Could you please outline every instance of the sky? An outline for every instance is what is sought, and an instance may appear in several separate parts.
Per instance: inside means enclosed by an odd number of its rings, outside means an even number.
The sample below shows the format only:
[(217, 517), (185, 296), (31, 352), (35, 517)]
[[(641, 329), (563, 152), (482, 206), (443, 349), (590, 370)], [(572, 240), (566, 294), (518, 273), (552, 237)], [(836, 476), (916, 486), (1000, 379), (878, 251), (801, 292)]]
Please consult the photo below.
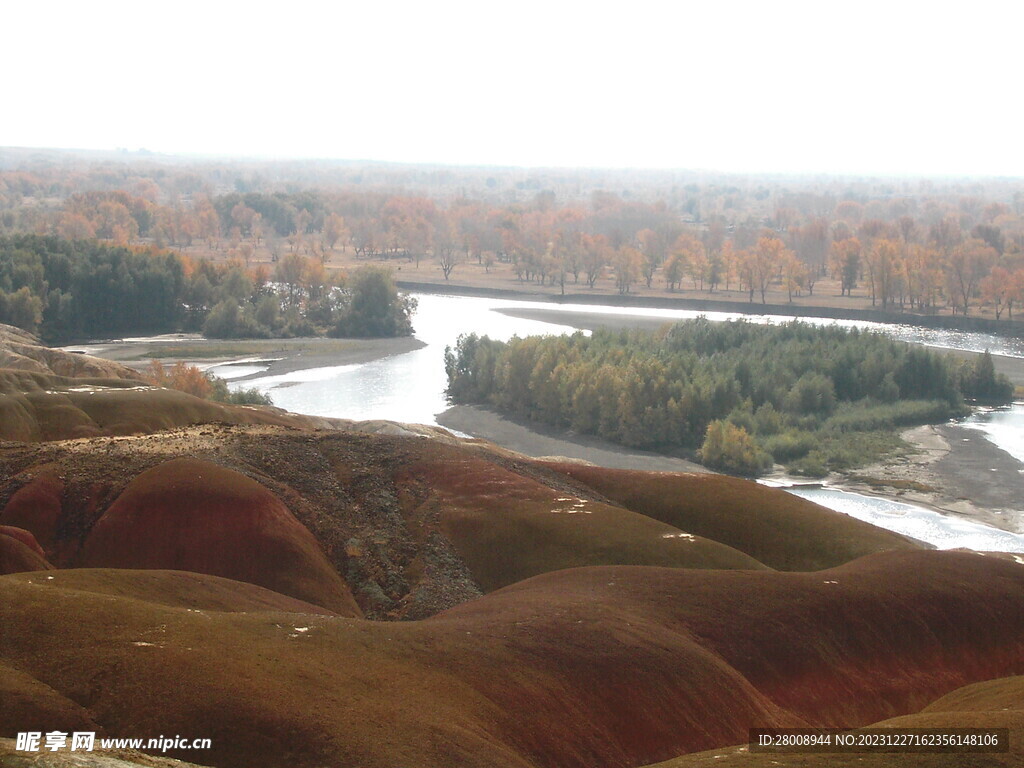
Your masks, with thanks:
[(225, 0), (47, 2), (38, 0), (5, 6), (0, 65), (5, 71), (0, 146), (146, 149), (160, 153), (296, 158), (327, 158), (472, 165), (677, 168), (746, 172), (1024, 176), (1024, 59), (1021, 54), (1024, 2), (874, 2), (729, 2), (584, 2), (557, 0), (498, 3), (441, 0), (237, 2)]

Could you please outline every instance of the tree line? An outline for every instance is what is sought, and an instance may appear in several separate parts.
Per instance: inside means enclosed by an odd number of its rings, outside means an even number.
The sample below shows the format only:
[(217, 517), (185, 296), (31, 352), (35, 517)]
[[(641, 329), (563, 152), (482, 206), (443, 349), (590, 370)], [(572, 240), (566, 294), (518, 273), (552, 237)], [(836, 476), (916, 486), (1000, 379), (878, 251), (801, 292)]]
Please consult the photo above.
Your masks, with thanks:
[(366, 259), (396, 259), (417, 265), (426, 258), (448, 278), (468, 262), (488, 273), (494, 264), (507, 264), (519, 282), (561, 287), (607, 285), (624, 294), (655, 286), (671, 292), (746, 291), (749, 301), (765, 302), (768, 290), (784, 292), (787, 296), (812, 295), (821, 279), (838, 281), (841, 295), (864, 294), (875, 307), (930, 313), (944, 310), (967, 315), (985, 306), (998, 318), (1011, 319), (1024, 301), (1024, 194), (1015, 194), (1009, 203), (977, 196), (909, 194), (872, 199), (849, 191), (854, 200), (775, 189), (756, 191), (688, 185), (684, 196), (637, 200), (595, 189), (587, 201), (559, 201), (552, 192), (541, 190), (525, 201), (502, 205), (482, 197), (457, 196), (444, 200), (404, 192), (334, 188), (300, 188), (213, 193), (206, 191), (162, 201), (158, 186), (137, 181), (130, 190), (90, 190), (73, 193), (54, 207), (16, 205), (0, 217), (5, 226), (55, 234), (68, 239), (100, 239), (122, 245), (143, 243), (186, 250), (198, 246), (247, 263), (260, 254), (276, 261), (288, 253), (328, 261), (339, 248)]
[(781, 326), (762, 326), (743, 321), (714, 323), (702, 318), (672, 325), (659, 332), (600, 330), (591, 336), (531, 337), (502, 342), (472, 334), (461, 336), (455, 348), (446, 350), (445, 360), (450, 401), (491, 405), (505, 414), (607, 439), (634, 448), (691, 452), (712, 467), (756, 476), (774, 461), (789, 463), (794, 470), (817, 475), (850, 463), (850, 434), (875, 432), (909, 424), (931, 423), (964, 413), (964, 396), (1006, 403), (1014, 392), (1009, 380), (996, 375), (987, 352), (977, 363), (960, 364), (923, 348), (896, 342), (883, 335), (831, 326), (817, 327), (795, 322)]
[[(793, 179), (679, 172), (622, 172), (428, 168), (337, 163), (152, 163), (144, 159), (90, 162), (60, 155), (61, 161), (27, 152), (21, 167), (0, 169), (0, 230), (190, 251), (204, 250), (222, 260), (278, 260), (291, 253), (328, 262), (339, 248), (366, 259), (401, 260), (419, 266), (423, 259), (449, 279), (472, 263), (479, 274), (500, 263), (517, 281), (558, 287), (581, 286), (629, 293), (655, 288), (673, 292), (744, 291), (751, 302), (766, 302), (769, 290), (788, 297), (813, 296), (821, 280), (834, 279), (841, 295), (863, 297), (882, 309), (921, 312), (990, 313), (997, 319), (1012, 319), (1024, 302), (1024, 192), (1019, 181), (994, 179), (976, 182), (868, 179)], [(16, 302), (19, 314), (30, 312), (22, 295)]]
[(279, 262), (273, 272), (265, 267), (250, 268), (240, 261), (211, 262), (152, 247), (116, 246), (95, 240), (73, 240), (50, 236), (18, 235), (0, 237), (0, 321), (38, 333), (49, 342), (127, 334), (199, 330), (212, 337), (269, 337), (331, 334), (341, 336), (388, 336), (411, 335), (415, 301), (398, 293), (388, 270), (367, 266), (347, 275), (338, 273), (328, 276), (319, 261), (293, 254)]

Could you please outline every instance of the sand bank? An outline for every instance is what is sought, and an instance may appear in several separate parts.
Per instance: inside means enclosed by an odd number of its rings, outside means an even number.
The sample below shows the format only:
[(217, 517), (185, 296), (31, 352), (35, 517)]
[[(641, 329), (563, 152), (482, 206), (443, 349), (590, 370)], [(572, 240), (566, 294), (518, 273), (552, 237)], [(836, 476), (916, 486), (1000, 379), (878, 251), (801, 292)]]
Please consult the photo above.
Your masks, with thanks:
[(287, 339), (259, 339), (229, 340), (207, 339), (195, 334), (176, 334), (141, 339), (131, 339), (67, 348), (81, 349), (95, 356), (117, 361), (143, 371), (154, 358), (166, 364), (182, 361), (206, 369), (212, 366), (247, 361), (264, 361), (268, 370), (233, 379), (239, 381), (263, 376), (282, 375), (314, 368), (365, 363), (422, 348), (425, 343), (413, 337), (366, 339), (340, 339), (316, 337)]
[(493, 442), (501, 446), (535, 458), (556, 456), (585, 461), (600, 466), (623, 469), (675, 472), (708, 472), (706, 468), (684, 459), (651, 452), (628, 449), (591, 436), (567, 434), (536, 424), (526, 425), (510, 420), (485, 407), (459, 405), (451, 408), (436, 417), (441, 426)]

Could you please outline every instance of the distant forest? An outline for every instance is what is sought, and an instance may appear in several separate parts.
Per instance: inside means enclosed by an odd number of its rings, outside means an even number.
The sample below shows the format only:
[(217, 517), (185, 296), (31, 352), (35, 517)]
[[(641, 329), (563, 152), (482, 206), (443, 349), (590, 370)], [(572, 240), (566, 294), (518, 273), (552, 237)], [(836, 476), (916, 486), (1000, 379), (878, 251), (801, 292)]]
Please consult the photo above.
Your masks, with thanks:
[(987, 353), (975, 363), (958, 363), (923, 348), (898, 342), (879, 334), (795, 322), (782, 326), (758, 325), (743, 321), (718, 323), (702, 318), (666, 327), (662, 332), (606, 331), (571, 336), (515, 338), (507, 343), (467, 334), (446, 355), (449, 396), (454, 403), (488, 404), (506, 414), (605, 438), (634, 448), (699, 450), (700, 460), (714, 468), (749, 475), (759, 474), (774, 462), (788, 463), (794, 471), (815, 475), (863, 463), (875, 451), (893, 446), (883, 433), (901, 425), (937, 422), (964, 413), (963, 397), (1001, 403), (1009, 401), (1014, 389), (1005, 377), (997, 376)]
[(153, 247), (137, 248), (112, 245), (95, 240), (76, 240), (34, 235), (0, 236), (0, 321), (40, 334), (49, 342), (142, 333), (201, 330), (208, 336), (219, 338), (300, 336), (325, 334), (361, 337), (411, 335), (415, 300), (399, 295), (387, 270), (370, 266), (329, 279), (322, 269), (298, 256), (283, 259), (274, 271), (246, 268), (244, 264), (195, 260)]
[(711, 295), (719, 291), (742, 291), (752, 303), (812, 296), (827, 279), (829, 290), (884, 310), (1012, 318), (1024, 301), (1024, 181), (1008, 179), (936, 180), (770, 177), (687, 172), (472, 168), (331, 162), (282, 163), (200, 162), (124, 154), (79, 156), (46, 151), (0, 150), (0, 231), (54, 235), (73, 240), (99, 240), (118, 246), (167, 248), (189, 256), (251, 265), (292, 256), (327, 265), (338, 252), (360, 259), (419, 265), (424, 261), (447, 279), (469, 269), (483, 281), (498, 266), (519, 285), (601, 288), (625, 294), (654, 289)]

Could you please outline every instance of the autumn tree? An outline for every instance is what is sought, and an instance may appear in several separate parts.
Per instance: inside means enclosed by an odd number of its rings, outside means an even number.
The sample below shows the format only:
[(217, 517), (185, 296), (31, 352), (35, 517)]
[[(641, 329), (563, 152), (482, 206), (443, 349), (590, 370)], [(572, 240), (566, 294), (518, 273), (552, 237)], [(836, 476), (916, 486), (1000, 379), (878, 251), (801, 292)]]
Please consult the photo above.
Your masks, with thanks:
[(832, 246), (834, 271), (841, 281), (841, 295), (850, 296), (853, 288), (855, 287), (860, 270), (861, 243), (855, 236), (846, 239), (835, 241)]
[(786, 257), (790, 252), (779, 238), (772, 236), (763, 236), (759, 238), (756, 248), (751, 253), (752, 265), (752, 275), (761, 297), (762, 303), (766, 303), (766, 290)]
[(754, 439), (743, 427), (737, 426), (728, 421), (716, 420), (708, 425), (704, 441), (700, 450), (701, 463), (711, 468), (750, 477), (759, 475), (772, 465), (771, 456), (760, 449)]
[(669, 258), (665, 265), (664, 272), (664, 278), (669, 292), (674, 292), (681, 283), (686, 272), (684, 261), (679, 254), (673, 253)]
[(459, 244), (454, 227), (449, 217), (440, 213), (433, 222), (433, 250), (435, 259), (440, 267), (447, 282), (455, 267), (462, 262), (462, 254), (459, 248)]
[(601, 235), (596, 236), (584, 235), (582, 241), (582, 268), (589, 288), (593, 289), (597, 280), (610, 260), (609, 256), (610, 248), (605, 238)]
[(613, 262), (616, 286), (620, 295), (629, 293), (631, 286), (637, 279), (640, 273), (643, 257), (637, 250), (628, 246), (623, 246), (616, 251)]
[(867, 270), (871, 289), (872, 307), (876, 305), (876, 300), (880, 299), (884, 309), (892, 300), (897, 287), (898, 276), (900, 272), (900, 248), (898, 243), (892, 240), (883, 238), (874, 241), (869, 249), (866, 261)]
[(1007, 308), (1007, 303), (1013, 288), (1013, 276), (1009, 271), (1000, 266), (995, 266), (988, 275), (981, 280), (979, 286), (982, 300), (992, 305), (995, 313), (996, 319), (1000, 319), (1001, 315)]
[(970, 302), (977, 292), (980, 282), (989, 271), (997, 258), (995, 250), (981, 240), (971, 239), (954, 247), (950, 253), (947, 264), (948, 275), (951, 292), (957, 299), (964, 315), (969, 314)]
[(274, 279), (286, 288), (286, 302), (288, 306), (297, 306), (300, 298), (304, 276), (307, 270), (305, 258), (298, 254), (292, 253), (286, 255), (278, 262), (274, 275)]
[(787, 290), (788, 302), (792, 303), (794, 293), (798, 293), (803, 289), (809, 270), (808, 266), (802, 261), (791, 251), (786, 251), (782, 258), (781, 268), (784, 284)]

